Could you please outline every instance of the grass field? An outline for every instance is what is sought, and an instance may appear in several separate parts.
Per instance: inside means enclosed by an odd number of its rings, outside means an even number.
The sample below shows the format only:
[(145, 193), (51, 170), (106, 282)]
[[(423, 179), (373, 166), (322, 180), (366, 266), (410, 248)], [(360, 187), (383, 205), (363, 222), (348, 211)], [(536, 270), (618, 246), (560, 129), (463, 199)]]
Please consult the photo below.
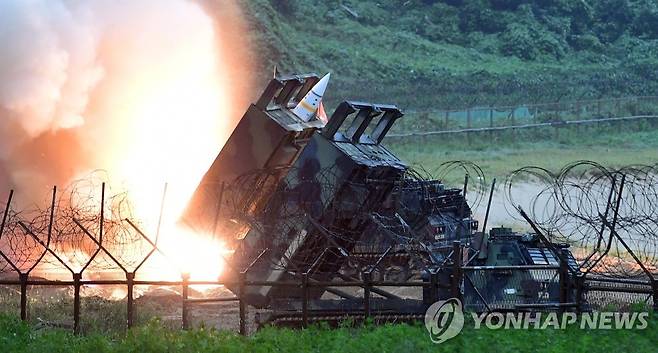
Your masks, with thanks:
[(468, 144), (464, 135), (424, 137), (394, 138), (386, 140), (385, 144), (402, 159), (415, 166), (421, 166), (430, 173), (443, 162), (461, 160), (474, 162), (482, 168), (488, 179), (495, 177), (500, 180), (511, 172), (521, 167), (533, 165), (557, 171), (569, 163), (580, 160), (591, 160), (610, 167), (621, 166), (632, 164), (658, 164), (658, 130), (642, 125), (629, 128), (610, 127), (592, 128), (578, 132), (572, 129), (560, 131), (559, 137), (545, 136), (553, 131), (524, 131), (517, 134), (515, 142), (507, 135), (492, 138), (486, 133), (471, 136), (471, 145)]
[(4, 353), (51, 352), (91, 352), (100, 353), (123, 352), (273, 352), (488, 352), (599, 352), (613, 353), (655, 352), (658, 342), (658, 321), (654, 316), (645, 330), (582, 330), (576, 327), (568, 327), (564, 330), (506, 330), (472, 329), (473, 325), (467, 321), (464, 331), (457, 337), (440, 345), (432, 344), (424, 326), (400, 324), (380, 326), (368, 325), (364, 327), (344, 327), (333, 329), (317, 326), (302, 330), (266, 328), (247, 338), (231, 333), (213, 330), (201, 329), (187, 331), (167, 330), (155, 321), (124, 334), (112, 336), (104, 335), (74, 336), (68, 332), (56, 330), (37, 330), (13, 318), (0, 315), (0, 350)]

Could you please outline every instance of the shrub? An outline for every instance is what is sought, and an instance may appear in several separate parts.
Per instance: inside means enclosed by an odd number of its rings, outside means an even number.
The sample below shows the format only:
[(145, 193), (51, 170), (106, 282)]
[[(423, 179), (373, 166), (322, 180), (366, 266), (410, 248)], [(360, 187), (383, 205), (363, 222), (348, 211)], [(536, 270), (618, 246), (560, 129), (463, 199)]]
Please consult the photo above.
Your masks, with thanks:
[(557, 58), (561, 58), (565, 51), (562, 44), (555, 36), (554, 34), (547, 31), (543, 31), (536, 26), (525, 24), (513, 24), (508, 26), (507, 30), (501, 37), (501, 52), (506, 55), (511, 56), (516, 56), (523, 59), (533, 60), (543, 55), (548, 55)]
[(569, 37), (569, 43), (574, 50), (585, 51), (599, 51), (604, 48), (602, 44), (596, 36), (589, 34), (583, 35), (574, 35)]

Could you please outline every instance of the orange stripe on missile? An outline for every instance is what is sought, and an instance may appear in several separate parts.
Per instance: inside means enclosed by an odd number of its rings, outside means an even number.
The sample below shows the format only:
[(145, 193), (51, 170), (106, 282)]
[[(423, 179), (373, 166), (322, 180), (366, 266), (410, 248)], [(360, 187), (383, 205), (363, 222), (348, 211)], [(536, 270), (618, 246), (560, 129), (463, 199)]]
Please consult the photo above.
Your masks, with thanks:
[(314, 112), (316, 109), (316, 107), (314, 107), (310, 104), (308, 103), (304, 100), (303, 100), (298, 104), (302, 107), (311, 112)]

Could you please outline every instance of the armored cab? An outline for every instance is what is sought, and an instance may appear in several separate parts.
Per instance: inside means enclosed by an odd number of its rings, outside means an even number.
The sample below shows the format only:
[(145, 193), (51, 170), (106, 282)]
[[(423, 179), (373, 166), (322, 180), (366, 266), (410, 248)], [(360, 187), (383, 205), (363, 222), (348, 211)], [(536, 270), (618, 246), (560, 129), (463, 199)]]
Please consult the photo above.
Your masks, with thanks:
[[(539, 237), (533, 233), (522, 233), (514, 232), (511, 228), (501, 227), (497, 227), (490, 230), (488, 239), (480, 248), (480, 252), (473, 264), (485, 266), (510, 266), (533, 265), (546, 265), (559, 266), (559, 256), (564, 254), (570, 267), (577, 268), (577, 264), (571, 253), (568, 251), (569, 245), (560, 243), (552, 243), (553, 249), (548, 247), (540, 241)], [(560, 254), (555, 253), (556, 249)]]
[[(555, 303), (560, 302), (560, 260), (565, 259), (568, 272), (578, 272), (578, 266), (567, 244), (543, 243), (536, 234), (513, 232), (511, 228), (499, 227), (491, 229), (488, 239), (480, 246), (480, 250), (477, 257), (472, 261), (471, 265), (476, 267), (481, 266), (482, 270), (475, 269), (468, 272), (469, 278), (464, 283), (464, 293), (465, 305), (473, 310), (480, 311), (485, 310), (485, 302), (489, 306), (498, 309), (516, 310), (525, 308), (538, 308), (547, 303)], [(571, 297), (576, 293), (569, 292), (564, 294)]]
[[(226, 205), (229, 202), (243, 205), (243, 212), (250, 213), (262, 206), (268, 194), (265, 190), (271, 190), (285, 173), (286, 169), (294, 163), (306, 144), (313, 132), (323, 127), (324, 123), (318, 119), (302, 120), (290, 111), (311, 89), (320, 79), (314, 74), (273, 78), (258, 101), (250, 106), (234, 130), (196, 189), (184, 213), (181, 221), (199, 233), (216, 235), (230, 245), (243, 234), (233, 227), (234, 223), (229, 222), (235, 209)], [(225, 193), (227, 187), (234, 185), (236, 179), (257, 170), (265, 169), (271, 172), (257, 175), (260, 180), (253, 182), (260, 187), (252, 193), (244, 192), (240, 194), (241, 200), (229, 199)]]

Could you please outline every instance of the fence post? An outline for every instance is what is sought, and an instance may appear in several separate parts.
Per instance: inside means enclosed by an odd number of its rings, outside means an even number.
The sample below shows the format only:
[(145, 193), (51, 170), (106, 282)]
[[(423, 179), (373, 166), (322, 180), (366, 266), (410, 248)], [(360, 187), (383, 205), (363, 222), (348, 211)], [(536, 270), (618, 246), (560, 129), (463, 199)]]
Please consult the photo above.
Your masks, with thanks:
[[(494, 108), (493, 105), (490, 109), (489, 114), (489, 128), (493, 128), (494, 124), (493, 120), (494, 112)], [(490, 140), (493, 140), (493, 130), (489, 130)]]
[(133, 297), (134, 282), (135, 272), (126, 272), (127, 288), (127, 325), (128, 329), (132, 328), (134, 315), (133, 311), (134, 295)]
[(371, 315), (370, 296), (371, 298), (371, 273), (370, 271), (366, 271), (361, 275), (363, 276), (364, 288), (364, 319), (367, 320)]
[[(471, 129), (471, 110), (470, 108), (466, 110), (467, 116), (467, 129)], [(467, 143), (470, 147), (471, 143), (471, 136), (470, 132), (466, 132)]]
[(183, 329), (188, 329), (189, 325), (188, 320), (188, 304), (187, 302), (189, 294), (189, 285), (190, 273), (184, 273), (181, 275), (182, 279), (182, 325)]
[(80, 331), (80, 293), (81, 283), (80, 283), (82, 275), (81, 273), (73, 273), (74, 289), (74, 333), (79, 335)]
[[(534, 109), (533, 118), (533, 122), (534, 124), (538, 124), (539, 122), (539, 118), (538, 113), (539, 115), (539, 110), (538, 106), (535, 106)], [(532, 130), (531, 128), (534, 137), (537, 137), (538, 133), (538, 128), (533, 128)]]
[(462, 257), (461, 248), (461, 243), (458, 241), (453, 241), (453, 255), (452, 284), (451, 282), (452, 296), (455, 298), (460, 298), (461, 276)]
[(246, 327), (246, 303), (244, 299), (245, 295), (246, 281), (246, 272), (240, 272), (239, 277), (239, 333), (244, 336), (247, 334)]
[(304, 273), (302, 279), (302, 297), (303, 295), (302, 302), (302, 324), (305, 329), (308, 325), (308, 302), (309, 298), (308, 281), (308, 273)]
[(439, 292), (438, 288), (439, 280), (439, 276), (438, 271), (430, 271), (430, 294), (431, 302), (433, 303), (439, 300)]
[(585, 276), (583, 275), (579, 275), (575, 277), (576, 285), (576, 310), (577, 312), (581, 312), (581, 308), (583, 304), (583, 287), (585, 284)]
[(446, 109), (444, 118), (445, 120), (445, 125), (444, 130), (449, 130), (449, 110), (447, 110)]
[[(568, 299), (568, 272), (567, 263), (560, 256), (559, 271), (559, 300), (560, 304), (567, 303)], [(564, 311), (564, 307), (560, 305), (560, 312)]]
[(26, 273), (21, 273), (19, 274), (20, 286), (20, 304), (21, 320), (23, 321), (27, 321), (28, 317), (27, 312), (27, 286), (28, 274)]
[(654, 280), (653, 283), (653, 311), (654, 313), (658, 313), (658, 280)]
[(515, 116), (516, 107), (512, 107), (511, 118), (511, 125), (513, 126), (512, 131), (511, 129), (512, 139), (512, 143), (515, 143), (516, 141), (516, 130), (514, 127), (515, 125), (516, 127)]
[[(575, 112), (576, 120), (580, 120), (581, 118), (581, 109), (580, 102), (576, 102), (575, 104), (574, 102), (574, 108)], [(576, 135), (578, 138), (581, 134), (581, 124), (576, 124), (575, 127), (576, 131)]]

